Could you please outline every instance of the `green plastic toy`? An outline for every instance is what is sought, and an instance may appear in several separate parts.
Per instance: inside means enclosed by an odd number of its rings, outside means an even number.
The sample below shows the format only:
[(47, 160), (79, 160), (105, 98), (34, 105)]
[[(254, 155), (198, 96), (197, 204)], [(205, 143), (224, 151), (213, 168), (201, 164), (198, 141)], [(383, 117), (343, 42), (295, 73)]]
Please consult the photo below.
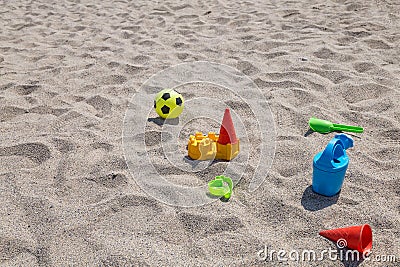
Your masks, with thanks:
[(362, 133), (364, 128), (356, 126), (351, 126), (339, 124), (335, 124), (329, 121), (315, 118), (311, 118), (309, 121), (309, 125), (312, 130), (316, 132), (323, 133), (328, 133), (336, 131), (345, 131), (347, 132)]
[(227, 199), (231, 197), (233, 185), (231, 178), (222, 175), (220, 176), (216, 176), (214, 180), (213, 180), (208, 183), (208, 187), (210, 194), (219, 197), (223, 197)]

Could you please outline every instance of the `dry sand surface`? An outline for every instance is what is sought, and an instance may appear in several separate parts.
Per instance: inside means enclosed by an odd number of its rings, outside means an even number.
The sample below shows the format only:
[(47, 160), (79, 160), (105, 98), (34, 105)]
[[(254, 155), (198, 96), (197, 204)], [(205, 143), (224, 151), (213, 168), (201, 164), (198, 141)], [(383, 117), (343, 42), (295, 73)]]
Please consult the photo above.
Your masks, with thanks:
[[(399, 174), (400, 152), (400, 66), (400, 6), (397, 0), (232, 1), (138, 1), (0, 1), (0, 266), (281, 266), (278, 262), (261, 262), (256, 254), (265, 246), (277, 250), (313, 250), (334, 249), (335, 245), (318, 235), (319, 230), (370, 223), (374, 234), (373, 255), (395, 255), (400, 262), (400, 189)], [(228, 65), (241, 71), (257, 84), (271, 109), (275, 125), (276, 150), (273, 164), (262, 185), (254, 192), (247, 191), (246, 178), (236, 186), (230, 202), (217, 201), (200, 207), (179, 207), (164, 204), (145, 193), (136, 182), (125, 161), (122, 136), (124, 115), (133, 96), (144, 82), (154, 74), (176, 64), (194, 61), (211, 61)], [(335, 135), (306, 134), (311, 115), (365, 128), (365, 132), (354, 136), (355, 147), (347, 151), (351, 161), (341, 193), (338, 197), (324, 198), (311, 192), (312, 158)], [(229, 163), (217, 162), (191, 180), (171, 163), (162, 163), (161, 128), (154, 120), (148, 120), (146, 129), (137, 129), (137, 138), (145, 138), (149, 153), (159, 170), (176, 184), (203, 185), (225, 169)], [(283, 266), (399, 266), (399, 263), (324, 260), (319, 262), (285, 262)], [(184, 145), (190, 133), (199, 127), (218, 129), (218, 123), (199, 121), (183, 129), (178, 141)], [(205, 93), (213, 95), (212, 85), (199, 84), (182, 92), (187, 101)], [(228, 96), (222, 101), (251, 122), (243, 107)], [(248, 173), (254, 172), (256, 165), (250, 157)], [(252, 112), (259, 113), (268, 111), (261, 109)]]

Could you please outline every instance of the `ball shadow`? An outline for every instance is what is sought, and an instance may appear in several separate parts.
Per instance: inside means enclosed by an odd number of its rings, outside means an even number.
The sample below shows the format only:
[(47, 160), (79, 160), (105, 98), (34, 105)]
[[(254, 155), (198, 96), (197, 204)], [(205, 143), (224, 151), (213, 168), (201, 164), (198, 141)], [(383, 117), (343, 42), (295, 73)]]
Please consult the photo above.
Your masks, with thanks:
[(330, 197), (327, 197), (316, 193), (312, 190), (312, 186), (310, 184), (310, 186), (306, 188), (303, 194), (301, 201), (302, 206), (307, 210), (312, 211), (318, 211), (337, 203), (340, 193), (340, 192), (334, 196)]
[(159, 126), (161, 126), (165, 124), (172, 125), (178, 125), (179, 123), (179, 117), (172, 119), (164, 119), (160, 117), (155, 117), (157, 118), (148, 118), (148, 122), (152, 122), (158, 125)]

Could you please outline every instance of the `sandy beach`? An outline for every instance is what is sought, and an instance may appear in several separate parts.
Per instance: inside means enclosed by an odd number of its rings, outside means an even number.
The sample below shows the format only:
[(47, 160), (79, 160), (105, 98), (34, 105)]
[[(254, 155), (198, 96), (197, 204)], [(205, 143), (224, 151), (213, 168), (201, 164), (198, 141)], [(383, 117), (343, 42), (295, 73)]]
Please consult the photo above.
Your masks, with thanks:
[[(48, 1), (0, 1), (0, 204), (0, 266), (343, 266), (399, 266), (400, 258), (400, 30), (400, 3), (395, 0), (230, 1), (226, 0), (172, 1)], [(218, 131), (225, 106), (231, 108), (243, 149), (241, 156), (247, 163), (229, 201), (214, 200), (204, 205), (172, 205), (154, 197), (136, 179), (152, 167), (174, 185), (199, 188), (229, 168), (229, 162), (216, 162), (198, 172), (189, 172), (185, 169), (200, 166), (181, 156), (179, 161), (169, 160), (164, 154), (165, 145), (171, 140), (184, 155), (189, 135), (197, 131)], [(246, 101), (214, 84), (203, 83), (182, 85), (179, 89), (187, 103), (178, 125), (164, 125), (158, 121), (152, 102), (137, 102), (136, 97), (143, 94), (151, 98), (160, 87), (142, 87), (153, 75), (177, 65), (194, 62), (212, 62), (237, 70), (255, 84), (260, 95), (242, 89), (243, 94), (258, 101), (260, 108), (249, 109)], [(315, 194), (311, 188), (313, 155), (323, 150), (335, 133), (323, 134), (309, 132), (308, 121), (312, 116), (338, 123), (363, 126), (365, 133), (353, 134), (354, 147), (347, 150), (350, 162), (340, 195), (328, 198)], [(334, 243), (318, 235), (318, 231), (368, 223), (373, 229), (373, 254), (366, 260), (332, 260), (328, 258), (304, 261), (263, 259), (265, 249), (291, 251), (313, 250), (319, 255), (322, 250), (337, 249)], [(270, 147), (268, 156), (259, 155), (263, 140), (257, 134), (257, 115), (265, 115), (270, 126), (265, 129)], [(148, 114), (141, 127), (127, 126), (126, 113), (133, 108)], [(259, 162), (269, 169), (257, 177), (262, 181), (255, 191), (248, 190), (252, 175), (257, 173)], [(129, 141), (142, 143), (134, 149), (144, 152), (143, 162), (130, 161)], [(186, 200), (175, 195), (177, 203), (207, 200), (207, 195)], [(204, 113), (205, 117), (183, 123), (194, 111)], [(378, 262), (378, 258), (394, 254), (397, 262)], [(209, 99), (194, 105), (201, 97)], [(135, 165), (144, 171), (133, 171)], [(169, 132), (177, 129), (177, 136)]]

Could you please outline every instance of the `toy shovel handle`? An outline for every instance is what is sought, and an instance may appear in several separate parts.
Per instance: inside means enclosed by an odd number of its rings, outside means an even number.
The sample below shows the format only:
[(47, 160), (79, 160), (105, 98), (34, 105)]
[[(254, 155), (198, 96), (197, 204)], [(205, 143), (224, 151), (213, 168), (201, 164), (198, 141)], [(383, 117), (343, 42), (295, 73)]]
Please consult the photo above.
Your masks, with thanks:
[(339, 124), (333, 124), (332, 130), (337, 131), (344, 131), (358, 133), (362, 133), (364, 128), (356, 126), (351, 126)]

